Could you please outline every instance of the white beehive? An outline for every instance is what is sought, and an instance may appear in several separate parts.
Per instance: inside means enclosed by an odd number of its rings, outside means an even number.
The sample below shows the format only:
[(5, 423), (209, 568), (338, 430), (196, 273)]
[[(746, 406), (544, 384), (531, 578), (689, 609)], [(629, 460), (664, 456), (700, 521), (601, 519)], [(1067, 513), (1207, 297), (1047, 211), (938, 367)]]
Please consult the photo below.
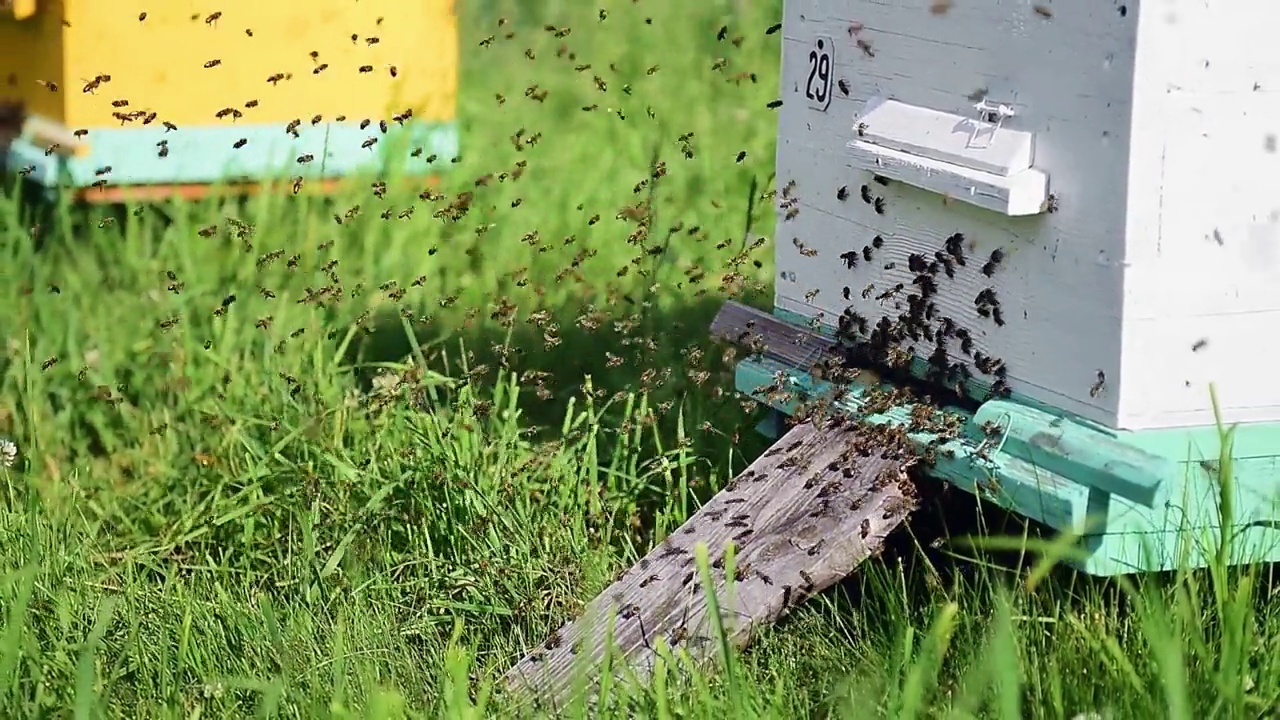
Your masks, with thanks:
[[(1208, 384), (1215, 383), (1226, 421), (1280, 421), (1280, 374), (1269, 362), (1280, 344), (1280, 56), (1275, 48), (1280, 6), (1275, 0), (786, 0), (778, 157), (777, 307), (832, 326), (847, 307), (874, 323), (903, 314), (917, 274), (908, 267), (912, 253), (931, 261), (960, 232), (966, 264), (938, 274), (933, 325), (948, 317), (972, 336), (971, 351), (1004, 360), (1012, 392), (1114, 428), (1141, 430), (1213, 424)], [(974, 298), (993, 287), (1005, 325), (981, 314)], [(947, 348), (952, 360), (973, 364), (954, 338)], [(989, 278), (981, 271), (997, 248), (1004, 257)], [(912, 347), (921, 359), (935, 351), (924, 339)], [(852, 250), (857, 255), (854, 269), (839, 258)], [(905, 287), (890, 298), (876, 299), (899, 283)]]

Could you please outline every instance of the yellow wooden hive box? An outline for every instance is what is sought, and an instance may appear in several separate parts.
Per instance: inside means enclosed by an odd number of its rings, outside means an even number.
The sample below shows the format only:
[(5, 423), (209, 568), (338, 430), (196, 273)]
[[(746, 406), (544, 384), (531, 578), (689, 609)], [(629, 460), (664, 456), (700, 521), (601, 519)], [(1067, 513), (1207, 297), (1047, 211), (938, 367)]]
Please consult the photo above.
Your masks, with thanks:
[(8, 0), (0, 0), (0, 103), (18, 108), (23, 123), (6, 152), (8, 167), (41, 186), (89, 189), (85, 197), (114, 197), (121, 188), (178, 188), (290, 178), (333, 180), (363, 172), (429, 175), (456, 155), (457, 24), (453, 0), (309, 0), (305, 2), (155, 0)]

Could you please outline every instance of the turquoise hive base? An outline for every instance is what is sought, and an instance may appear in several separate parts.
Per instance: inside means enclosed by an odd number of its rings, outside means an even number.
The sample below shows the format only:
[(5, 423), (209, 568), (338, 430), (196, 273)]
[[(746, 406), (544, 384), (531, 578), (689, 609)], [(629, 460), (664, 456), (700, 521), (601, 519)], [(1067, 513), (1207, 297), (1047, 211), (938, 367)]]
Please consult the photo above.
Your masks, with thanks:
[[(1220, 547), (1221, 443), (1218, 427), (1204, 427), (1134, 432), (1111, 430), (1016, 396), (984, 402), (976, 412), (944, 407), (965, 421), (963, 434), (943, 442), (931, 432), (910, 432), (911, 439), (936, 448), (936, 461), (929, 473), (985, 500), (1077, 538), (1077, 549), (1062, 561), (1094, 576), (1206, 566)], [(1236, 426), (1229, 452), (1233, 498), (1228, 547), (1229, 559), (1234, 564), (1280, 560), (1280, 423)], [(912, 407), (905, 405), (872, 416), (860, 411), (874, 387), (854, 385), (837, 389), (799, 369), (757, 355), (736, 365), (736, 388), (789, 415), (801, 401), (835, 397), (835, 406), (873, 423), (911, 427)], [(757, 429), (776, 437), (781, 427), (774, 416)], [(769, 390), (781, 382), (789, 387), (786, 400)], [(778, 310), (774, 315), (794, 325), (802, 325), (795, 316)]]
[[(411, 120), (402, 124), (389, 121), (385, 135), (374, 122), (362, 130), (356, 122), (310, 124), (304, 121), (297, 129), (298, 138), (287, 132), (285, 123), (252, 123), (181, 127), (169, 131), (160, 123), (93, 130), (84, 138), (90, 153), (80, 157), (62, 157), (26, 139), (17, 137), (9, 147), (5, 161), (9, 172), (23, 172), (27, 180), (46, 188), (86, 188), (103, 179), (111, 186), (255, 182), (301, 176), (308, 180), (340, 178), (368, 172), (382, 178), (393, 172), (409, 176), (434, 174), (449, 166), (458, 152), (458, 131), (455, 122), (432, 123)], [(161, 158), (160, 143), (166, 141), (168, 153)], [(369, 138), (377, 138), (377, 143), (364, 147)], [(312, 156), (308, 162), (297, 161), (306, 154)], [(109, 166), (110, 172), (98, 174)]]

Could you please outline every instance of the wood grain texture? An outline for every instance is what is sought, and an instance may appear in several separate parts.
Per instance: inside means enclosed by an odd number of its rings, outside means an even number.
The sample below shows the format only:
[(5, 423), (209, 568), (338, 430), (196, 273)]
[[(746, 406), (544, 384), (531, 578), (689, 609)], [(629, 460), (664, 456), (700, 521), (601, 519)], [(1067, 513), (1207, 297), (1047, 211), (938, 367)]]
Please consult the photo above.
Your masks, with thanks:
[[(886, 536), (901, 524), (917, 504), (915, 490), (900, 459), (880, 457), (872, 435), (849, 420), (832, 419), (819, 425), (807, 423), (793, 427), (777, 443), (686, 522), (591, 602), (578, 620), (569, 623), (507, 671), (508, 688), (529, 692), (541, 702), (559, 708), (572, 697), (579, 671), (586, 670), (594, 686), (610, 632), (615, 666), (643, 680), (651, 671), (661, 645), (682, 648), (697, 662), (714, 658), (719, 651), (708, 613), (707, 597), (694, 560), (694, 543), (706, 543), (726, 635), (735, 647), (745, 646), (760, 626), (777, 620), (793, 605), (839, 581), (880, 548)], [(731, 592), (727, 592), (724, 557), (727, 542), (735, 545), (736, 570)]]
[(724, 302), (709, 329), (713, 337), (728, 342), (753, 354), (757, 354), (807, 372), (811, 367), (832, 355), (836, 344), (818, 332), (787, 323), (764, 311), (733, 301)]

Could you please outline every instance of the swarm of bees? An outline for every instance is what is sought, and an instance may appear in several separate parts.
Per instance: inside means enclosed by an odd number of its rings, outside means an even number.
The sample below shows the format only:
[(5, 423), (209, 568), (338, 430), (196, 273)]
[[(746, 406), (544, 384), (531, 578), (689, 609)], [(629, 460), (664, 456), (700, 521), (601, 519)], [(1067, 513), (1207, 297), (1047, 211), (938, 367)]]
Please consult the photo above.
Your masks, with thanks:
[[(717, 348), (702, 339), (676, 348), (679, 327), (658, 313), (669, 298), (741, 298), (767, 291), (764, 259), (770, 243), (752, 229), (776, 207), (785, 225), (803, 211), (795, 182), (765, 188), (773, 157), (750, 145), (709, 153), (707, 131), (688, 127), (681, 115), (666, 117), (641, 98), (662, 93), (673, 62), (629, 65), (610, 56), (590, 57), (577, 44), (586, 33), (550, 24), (529, 31), (502, 19), (472, 52), (498, 54), (541, 68), (532, 80), (493, 88), (491, 110), (511, 122), (501, 137), (466, 137), (477, 157), (442, 157), (420, 141), (398, 150), (398, 128), (413, 125), (421, 107), (399, 107), (378, 118), (300, 112), (275, 133), (280, 141), (302, 140), (342, 122), (359, 130), (358, 146), (372, 157), (395, 151), (430, 167), (460, 166), (457, 173), (410, 188), (391, 176), (375, 178), (312, 224), (299, 223), (299, 239), (287, 247), (273, 246), (230, 205), (190, 227), (191, 243), (229, 243), (247, 260), (221, 284), (179, 268), (156, 270), (156, 313), (144, 323), (159, 348), (187, 343), (216, 357), (227, 325), (238, 322), (270, 352), (284, 355), (307, 343), (330, 343), (335, 322), (352, 329), (345, 346), (373, 333), (380, 317), (390, 315), (398, 332), (430, 333), (449, 323), (457, 329), (498, 328), (502, 340), (466, 351), (461, 381), (481, 385), (502, 369), (516, 374), (539, 403), (562, 403), (580, 393), (599, 401), (633, 392), (662, 396), (645, 415), (625, 422), (654, 426), (690, 392), (709, 397), (714, 411), (758, 408), (756, 401), (733, 392), (732, 364), (751, 348)], [(972, 398), (980, 385), (991, 398), (1010, 394), (1006, 363), (982, 352), (982, 333), (949, 316), (940, 300), (960, 277), (983, 282), (972, 302), (974, 314), (995, 328), (1006, 326), (1005, 300), (994, 285), (1006, 261), (1006, 249), (978, 250), (961, 231), (907, 254), (902, 282), (886, 282), (882, 272), (898, 238), (884, 230), (857, 239), (836, 258), (851, 280), (838, 292), (849, 305), (836, 320), (835, 347), (813, 372), (839, 385), (865, 381), (869, 370), (899, 387), (869, 396), (868, 414), (908, 403), (925, 407), (912, 422), (949, 439), (959, 433), (954, 419), (936, 411), (934, 400)], [(554, 213), (579, 219), (568, 232), (532, 227), (546, 183), (583, 183), (582, 178), (556, 176), (555, 142), (567, 134), (576, 143), (603, 124), (625, 128), (647, 152), (642, 171), (619, 171), (617, 201), (605, 207), (564, 200)], [(340, 37), (366, 58), (351, 64), (313, 51), (300, 53), (296, 63), (254, 75), (255, 94), (220, 99), (212, 116), (239, 131), (283, 88), (342, 75), (366, 82), (409, 75), (412, 62), (377, 55), (391, 48), (372, 29), (363, 28)], [(766, 134), (783, 99), (758, 97), (758, 70), (740, 63), (740, 51), (750, 41), (779, 41), (780, 23), (761, 28), (720, 27), (711, 39), (715, 52), (704, 64), (724, 86), (747, 94)], [(380, 223), (406, 223), (419, 239), (399, 278), (355, 278), (337, 250), (375, 235)], [(84, 80), (83, 94), (108, 96), (119, 126), (165, 128), (153, 147), (157, 159), (173, 162), (182, 149), (180, 126), (153, 109), (155, 99), (112, 97), (123, 83), (104, 71)], [(691, 208), (671, 192), (672, 179), (708, 163), (750, 180), (746, 192)], [(395, 376), (391, 392), (365, 392), (358, 400), (373, 415), (399, 403), (427, 403), (421, 363), (436, 360), (416, 346), (415, 369)], [(888, 179), (874, 175), (834, 188), (836, 200), (890, 221), (894, 195)], [(933, 448), (919, 448), (904, 430), (883, 430), (850, 451), (850, 457), (889, 454), (906, 462), (929, 461)], [(298, 143), (287, 155), (286, 194), (297, 195), (316, 180), (327, 159), (325, 147)], [(595, 354), (595, 368), (614, 382), (556, 365), (535, 365), (534, 355), (558, 350), (557, 359)], [(237, 71), (234, 56), (201, 55), (195, 62), (212, 87)], [(81, 380), (103, 402), (122, 405), (126, 396), (86, 367)], [(306, 375), (297, 368), (271, 381), (291, 400), (308, 395)], [(203, 33), (239, 19), (216, 12), (190, 16)], [(224, 141), (240, 153), (257, 153), (261, 144), (247, 130)], [(830, 403), (800, 399), (796, 417), (817, 417), (835, 410)], [(728, 511), (723, 519), (741, 541), (752, 532), (746, 516)], [(704, 421), (699, 433), (738, 443), (738, 431)], [(465, 277), (498, 276), (487, 296), (466, 289)], [(81, 363), (49, 354), (39, 367), (58, 374)], [(786, 237), (803, 257), (816, 257), (814, 238)], [(94, 174), (104, 188), (124, 172), (105, 165)], [(215, 468), (220, 460), (202, 449), (192, 457), (198, 468)], [(591, 24), (607, 30), (619, 14), (598, 10)], [(557, 105), (574, 110), (555, 127), (546, 119)], [(884, 308), (878, 317), (855, 310), (855, 299)], [(177, 297), (199, 308), (197, 315), (173, 312)], [(739, 567), (740, 581), (773, 582)], [(878, 51), (860, 36), (856, 45), (868, 59)], [(581, 299), (577, 307), (556, 307), (556, 296)], [(564, 83), (549, 81), (545, 67), (562, 69)], [(505, 254), (517, 260), (498, 270), (491, 265)], [(75, 140), (93, 139), (90, 129), (74, 130)], [(114, 219), (103, 217), (102, 230), (118, 231)], [(1093, 396), (1103, 392), (1105, 377), (1100, 369)], [(790, 391), (779, 385), (766, 393), (782, 398)], [(487, 416), (493, 408), (480, 402), (476, 415)], [(934, 12), (945, 12), (950, 2), (934, 2)]]

